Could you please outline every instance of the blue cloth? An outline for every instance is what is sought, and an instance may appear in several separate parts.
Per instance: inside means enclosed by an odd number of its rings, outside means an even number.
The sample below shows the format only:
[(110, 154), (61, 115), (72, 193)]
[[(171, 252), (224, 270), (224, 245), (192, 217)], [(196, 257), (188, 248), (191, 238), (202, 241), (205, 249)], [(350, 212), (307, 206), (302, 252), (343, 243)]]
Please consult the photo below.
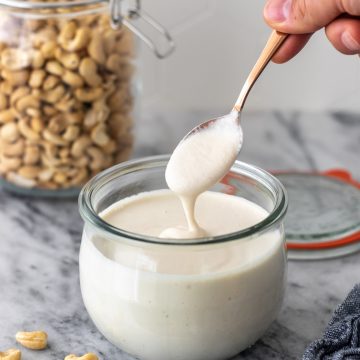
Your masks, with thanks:
[(323, 338), (317, 340), (310, 344), (303, 356), (303, 360), (360, 360), (360, 284), (357, 284), (348, 295), (342, 304), (338, 306), (334, 313), (333, 317), (325, 331)]

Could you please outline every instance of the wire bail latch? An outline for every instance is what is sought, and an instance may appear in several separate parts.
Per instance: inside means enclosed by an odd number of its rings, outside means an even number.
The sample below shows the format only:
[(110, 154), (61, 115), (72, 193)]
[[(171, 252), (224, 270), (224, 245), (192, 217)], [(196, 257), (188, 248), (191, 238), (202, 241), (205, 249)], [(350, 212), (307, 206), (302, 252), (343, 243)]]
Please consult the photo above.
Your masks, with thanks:
[[(173, 52), (175, 48), (175, 43), (167, 29), (158, 22), (143, 10), (141, 8), (140, 0), (135, 0), (133, 6), (128, 5), (130, 1), (122, 0), (109, 0), (110, 5), (111, 25), (114, 30), (118, 29), (124, 25), (127, 27), (137, 36), (150, 48), (151, 48), (156, 56), (161, 59), (165, 58)], [(167, 41), (167, 49), (163, 51), (160, 51), (154, 40), (147, 35), (136, 25), (135, 26), (136, 20), (142, 20), (146, 23), (162, 36)]]

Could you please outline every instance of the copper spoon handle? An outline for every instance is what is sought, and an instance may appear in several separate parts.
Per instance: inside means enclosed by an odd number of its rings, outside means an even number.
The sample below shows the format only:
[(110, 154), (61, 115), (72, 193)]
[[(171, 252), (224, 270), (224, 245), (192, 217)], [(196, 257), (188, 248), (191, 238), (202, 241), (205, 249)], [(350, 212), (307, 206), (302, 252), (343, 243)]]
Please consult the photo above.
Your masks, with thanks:
[(256, 63), (248, 76), (237, 100), (233, 108), (233, 111), (237, 111), (239, 113), (242, 109), (249, 93), (254, 84), (271, 59), (272, 57), (284, 41), (287, 38), (288, 34), (281, 33), (273, 30), (265, 46)]

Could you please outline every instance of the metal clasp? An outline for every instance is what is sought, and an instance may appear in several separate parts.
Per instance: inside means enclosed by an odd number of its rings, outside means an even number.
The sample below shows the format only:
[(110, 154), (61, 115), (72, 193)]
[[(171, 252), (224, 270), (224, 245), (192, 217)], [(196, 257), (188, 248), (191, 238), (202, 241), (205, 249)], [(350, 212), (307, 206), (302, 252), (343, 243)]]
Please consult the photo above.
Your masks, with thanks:
[[(146, 45), (153, 50), (154, 54), (160, 59), (166, 58), (168, 56), (175, 50), (175, 43), (167, 29), (164, 27), (153, 18), (141, 9), (140, 0), (135, 0), (135, 5), (132, 7), (129, 6), (128, 1), (122, 0), (109, 0), (110, 6), (111, 25), (114, 30), (118, 29), (124, 25), (129, 28), (132, 32), (145, 42)], [(142, 20), (163, 36), (167, 43), (167, 49), (163, 51), (160, 51), (154, 40), (145, 34), (139, 27), (134, 24), (138, 19)]]

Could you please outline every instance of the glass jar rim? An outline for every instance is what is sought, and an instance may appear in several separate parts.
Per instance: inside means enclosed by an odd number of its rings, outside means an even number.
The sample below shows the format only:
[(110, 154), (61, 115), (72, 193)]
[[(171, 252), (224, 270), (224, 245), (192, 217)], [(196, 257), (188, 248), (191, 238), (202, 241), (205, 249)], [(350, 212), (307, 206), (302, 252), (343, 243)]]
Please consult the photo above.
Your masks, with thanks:
[(270, 188), (275, 195), (275, 202), (274, 207), (267, 217), (260, 222), (250, 227), (231, 233), (217, 236), (192, 239), (166, 239), (143, 235), (124, 230), (116, 227), (106, 222), (98, 215), (93, 206), (92, 197), (101, 187), (114, 178), (144, 169), (148, 169), (165, 165), (168, 161), (171, 155), (158, 155), (131, 160), (111, 167), (98, 174), (86, 183), (82, 189), (78, 198), (79, 212), (85, 223), (89, 223), (106, 233), (118, 237), (124, 238), (128, 240), (159, 245), (193, 245), (214, 244), (243, 239), (250, 237), (269, 228), (283, 218), (287, 210), (288, 202), (286, 191), (284, 187), (278, 179), (266, 171), (253, 165), (238, 161), (235, 162), (231, 170), (241, 169), (243, 175), (247, 175), (256, 181)]
[(73, 8), (86, 7), (90, 5), (99, 5), (103, 4), (105, 5), (109, 5), (109, 0), (84, 0), (62, 1), (52, 1), (46, 2), (40, 1), (38, 2), (22, 0), (0, 0), (0, 7), (5, 7), (17, 9), (22, 10), (35, 10), (65, 8)]

